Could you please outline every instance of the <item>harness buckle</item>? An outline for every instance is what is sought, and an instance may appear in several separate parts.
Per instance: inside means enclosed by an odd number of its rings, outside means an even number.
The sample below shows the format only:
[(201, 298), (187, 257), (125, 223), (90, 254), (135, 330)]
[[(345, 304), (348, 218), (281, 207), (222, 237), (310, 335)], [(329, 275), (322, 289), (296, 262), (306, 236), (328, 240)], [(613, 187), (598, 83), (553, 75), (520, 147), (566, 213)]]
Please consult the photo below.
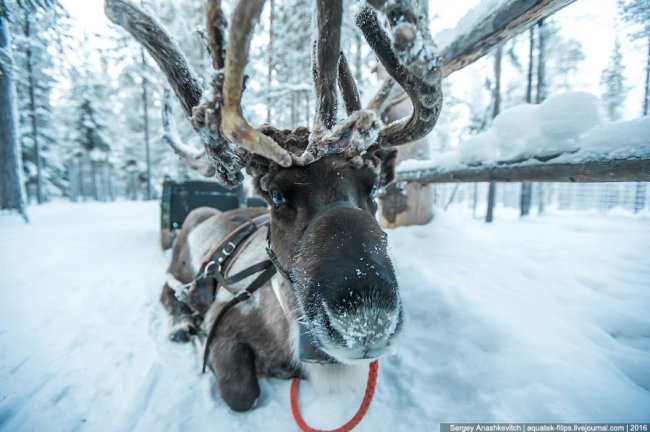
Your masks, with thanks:
[(241, 298), (242, 300), (246, 300), (250, 299), (252, 295), (251, 292), (246, 289), (244, 289), (237, 293), (236, 296), (237, 298)]
[(189, 290), (194, 283), (194, 281), (188, 283), (176, 286), (174, 289), (174, 295), (177, 300), (183, 303), (187, 303), (187, 302), (189, 298)]
[(202, 274), (198, 277), (197, 276), (196, 280), (201, 280), (207, 277), (212, 266), (213, 266), (216, 264), (214, 260), (212, 260), (206, 265), (204, 270)]
[[(231, 255), (234, 251), (236, 249), (236, 245), (233, 242), (229, 241), (227, 245), (223, 248), (223, 254), (227, 256)], [(227, 249), (230, 248), (229, 250)]]

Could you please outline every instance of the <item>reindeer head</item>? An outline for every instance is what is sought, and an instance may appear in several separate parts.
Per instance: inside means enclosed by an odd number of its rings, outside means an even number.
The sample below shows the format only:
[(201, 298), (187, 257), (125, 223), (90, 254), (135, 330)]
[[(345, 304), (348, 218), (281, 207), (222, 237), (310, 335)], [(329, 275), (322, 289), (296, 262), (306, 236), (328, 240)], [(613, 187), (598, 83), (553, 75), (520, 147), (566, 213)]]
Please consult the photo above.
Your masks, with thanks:
[[(395, 146), (419, 139), (431, 131), (438, 117), (442, 99), (440, 88), (441, 73), (433, 42), (424, 23), (412, 10), (408, 0), (373, 0), (359, 10), (357, 24), (390, 77), (366, 108), (362, 109), (357, 89), (340, 46), (342, 0), (317, 0), (317, 31), (314, 44), (313, 67), (317, 110), (311, 132), (305, 128), (285, 132), (268, 125), (255, 129), (242, 117), (241, 98), (252, 31), (262, 11), (264, 0), (242, 0), (235, 7), (226, 46), (226, 21), (218, 0), (208, 0), (206, 11), (209, 45), (216, 71), (212, 86), (212, 97), (201, 102), (201, 90), (180, 50), (155, 20), (124, 0), (106, 0), (106, 12), (110, 19), (124, 27), (145, 46), (164, 72), (205, 146), (203, 151), (189, 149), (178, 141), (167, 107), (164, 113), (165, 139), (191, 166), (206, 175), (216, 175), (219, 182), (227, 186), (236, 186), (242, 181), (242, 167), (253, 176), (258, 193), (267, 199), (271, 207), (270, 246), (291, 282), (292, 298), (301, 321), (327, 354), (344, 363), (376, 357), (385, 351), (401, 328), (402, 308), (393, 267), (387, 253), (385, 235), (376, 220), (376, 191), (394, 179)], [(409, 118), (384, 125), (377, 114), (395, 81), (410, 97), (414, 108)], [(346, 108), (347, 118), (337, 123), (337, 83)], [(377, 11), (383, 12), (388, 20), (390, 33), (380, 24)]]

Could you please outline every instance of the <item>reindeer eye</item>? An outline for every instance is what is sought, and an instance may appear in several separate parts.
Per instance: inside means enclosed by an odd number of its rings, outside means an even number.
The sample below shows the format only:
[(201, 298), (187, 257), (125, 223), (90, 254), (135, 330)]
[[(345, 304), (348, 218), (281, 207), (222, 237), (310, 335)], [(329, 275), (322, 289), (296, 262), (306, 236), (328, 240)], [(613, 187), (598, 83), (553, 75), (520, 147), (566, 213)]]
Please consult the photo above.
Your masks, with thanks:
[(273, 207), (277, 209), (277, 208), (281, 207), (284, 202), (284, 199), (279, 192), (275, 191), (271, 195)]
[(376, 197), (378, 190), (377, 186), (375, 185), (374, 185), (371, 190), (370, 193), (370, 197), (374, 199)]

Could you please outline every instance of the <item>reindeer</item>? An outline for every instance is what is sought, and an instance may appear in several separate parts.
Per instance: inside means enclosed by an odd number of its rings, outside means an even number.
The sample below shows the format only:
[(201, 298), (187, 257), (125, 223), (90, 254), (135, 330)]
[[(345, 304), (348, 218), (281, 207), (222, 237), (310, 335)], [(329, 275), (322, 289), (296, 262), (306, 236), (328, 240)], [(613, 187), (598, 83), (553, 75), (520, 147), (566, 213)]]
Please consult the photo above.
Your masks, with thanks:
[[(255, 232), (231, 269), (231, 274), (272, 256), (278, 272), (246, 302), (231, 310), (205, 351), (207, 365), (215, 373), (221, 397), (235, 411), (251, 410), (260, 395), (258, 376), (315, 378), (325, 367), (345, 368), (377, 358), (394, 344), (402, 328), (403, 312), (395, 272), (387, 252), (386, 236), (375, 219), (377, 190), (394, 180), (395, 147), (422, 138), (434, 128), (442, 104), (441, 75), (434, 44), (425, 24), (405, 0), (370, 0), (360, 7), (356, 23), (390, 77), (365, 109), (361, 105), (358, 91), (340, 45), (342, 0), (318, 0), (315, 7), (317, 30), (313, 44), (313, 69), (317, 111), (311, 129), (279, 130), (268, 124), (254, 129), (242, 116), (241, 98), (245, 81), (244, 71), (254, 25), (259, 19), (265, 0), (241, 0), (233, 10), (229, 34), (219, 0), (206, 1), (206, 22), (208, 42), (215, 70), (211, 96), (207, 98), (177, 44), (153, 17), (125, 0), (106, 0), (106, 14), (140, 41), (162, 69), (204, 146), (203, 150), (192, 149), (180, 142), (167, 108), (164, 118), (165, 140), (193, 168), (231, 188), (242, 182), (242, 167), (253, 177), (254, 190), (270, 204), (270, 224)], [(161, 300), (173, 319), (172, 340), (185, 341), (201, 331), (209, 332), (221, 310), (234, 294), (221, 288), (205, 314), (198, 314), (174, 296), (174, 285), (188, 283), (195, 277), (211, 247), (241, 223), (241, 218), (255, 218), (266, 210), (242, 209), (229, 212), (201, 209), (189, 215), (177, 239)], [(408, 118), (384, 125), (377, 112), (396, 81), (410, 98), (414, 109)], [(324, 366), (301, 361), (299, 338), (304, 337), (336, 365)], [(337, 84), (348, 116), (337, 122)], [(244, 288), (256, 277), (252, 275), (230, 287), (236, 290)], [(383, 13), (390, 30), (386, 30), (378, 15)]]

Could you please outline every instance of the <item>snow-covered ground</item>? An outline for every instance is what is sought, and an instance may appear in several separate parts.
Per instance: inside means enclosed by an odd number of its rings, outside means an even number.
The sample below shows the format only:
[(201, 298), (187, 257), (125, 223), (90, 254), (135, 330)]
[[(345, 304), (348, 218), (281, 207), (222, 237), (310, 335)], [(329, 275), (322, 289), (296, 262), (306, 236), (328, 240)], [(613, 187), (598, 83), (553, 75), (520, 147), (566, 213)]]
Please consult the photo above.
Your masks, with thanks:
[[(650, 419), (650, 216), (546, 216), (528, 220), (502, 219), (490, 225), (452, 213), (439, 213), (432, 225), (391, 230), (388, 238), (398, 271), (408, 320), (404, 336), (397, 350), (381, 360), (377, 396), (358, 430), (437, 430), (439, 421), (630, 422)], [(115, 204), (53, 204), (30, 209), (33, 224), (25, 225), (15, 215), (0, 215), (0, 429), (4, 431), (132, 431), (200, 431), (297, 430), (289, 413), (289, 381), (262, 380), (262, 398), (258, 408), (248, 414), (235, 414), (210, 393), (214, 380), (209, 374), (201, 375), (196, 347), (173, 344), (166, 337), (166, 315), (158, 301), (165, 263), (158, 246), (158, 212), (155, 203), (119, 203)], [(362, 393), (349, 391), (325, 397), (305, 383), (301, 388), (302, 413), (314, 427), (335, 427), (347, 421), (357, 407)]]

